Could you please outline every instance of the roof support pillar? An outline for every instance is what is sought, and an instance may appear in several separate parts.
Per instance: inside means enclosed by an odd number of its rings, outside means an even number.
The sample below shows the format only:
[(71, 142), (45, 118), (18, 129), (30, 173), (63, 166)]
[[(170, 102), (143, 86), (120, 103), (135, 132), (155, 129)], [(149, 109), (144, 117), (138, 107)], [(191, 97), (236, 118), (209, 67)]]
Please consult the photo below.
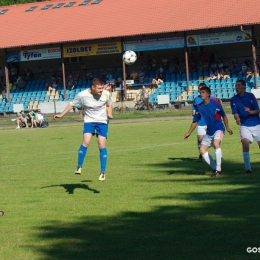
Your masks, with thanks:
[(186, 73), (187, 89), (187, 93), (189, 90), (189, 68), (188, 53), (187, 43), (186, 30), (184, 33), (184, 44), (185, 60)]
[(64, 98), (66, 98), (66, 84), (65, 71), (65, 67), (63, 53), (63, 44), (61, 44), (61, 56), (62, 72), (62, 78), (64, 93)]
[(252, 51), (253, 57), (254, 73), (254, 80), (256, 89), (258, 89), (258, 79), (257, 75), (258, 67), (256, 63), (256, 53), (255, 38), (254, 25), (251, 26), (252, 38)]
[[(124, 91), (124, 98), (126, 99), (127, 94), (126, 91), (126, 66), (124, 61), (122, 58), (122, 62), (123, 76), (123, 82), (120, 83), (123, 84)], [(121, 113), (123, 113), (123, 96), (121, 95), (120, 94), (121, 100)], [(122, 47), (123, 53), (124, 51), (123, 37), (121, 41)]]
[(5, 49), (5, 70), (6, 84), (6, 88), (7, 100), (8, 104), (10, 101), (10, 95), (9, 80), (9, 70), (7, 60), (7, 49)]

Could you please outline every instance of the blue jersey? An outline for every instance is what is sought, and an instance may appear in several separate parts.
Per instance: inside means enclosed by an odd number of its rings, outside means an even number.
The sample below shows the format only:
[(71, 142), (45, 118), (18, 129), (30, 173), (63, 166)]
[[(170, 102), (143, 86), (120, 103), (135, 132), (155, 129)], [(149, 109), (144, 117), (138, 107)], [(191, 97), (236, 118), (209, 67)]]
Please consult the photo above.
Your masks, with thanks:
[(215, 99), (210, 99), (210, 102), (207, 104), (201, 103), (196, 106), (196, 112), (193, 118), (194, 123), (195, 122), (199, 122), (200, 121), (202, 117), (207, 126), (207, 129), (206, 134), (213, 136), (216, 131), (220, 130), (224, 132), (225, 130), (222, 120), (222, 117), (225, 117), (226, 115), (220, 103)]
[[(201, 103), (203, 103), (203, 101), (200, 95), (199, 95), (195, 97), (193, 102), (192, 109), (193, 110), (197, 111), (196, 110), (196, 106), (197, 106)], [(206, 123), (203, 117), (202, 116), (198, 122), (198, 126), (206, 126)], [(210, 98), (210, 100), (216, 100), (216, 98), (215, 97), (211, 95)]]
[(259, 114), (255, 115), (251, 115), (247, 112), (245, 111), (245, 107), (249, 108), (251, 110), (259, 110), (258, 102), (257, 101), (255, 97), (252, 93), (245, 92), (243, 96), (236, 95), (232, 97), (230, 103), (232, 111), (232, 114), (238, 114), (240, 118), (241, 127), (242, 126), (255, 126), (259, 124), (260, 124), (260, 121)]

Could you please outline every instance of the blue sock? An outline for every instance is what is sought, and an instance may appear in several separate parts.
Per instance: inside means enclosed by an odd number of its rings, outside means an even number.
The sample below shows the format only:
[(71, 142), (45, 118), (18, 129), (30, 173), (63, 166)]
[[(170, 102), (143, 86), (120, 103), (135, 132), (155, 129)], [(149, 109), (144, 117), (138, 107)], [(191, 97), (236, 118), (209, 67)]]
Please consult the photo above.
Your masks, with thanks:
[(87, 153), (87, 147), (86, 147), (82, 145), (81, 145), (78, 151), (78, 167), (81, 167), (81, 169), (86, 155)]
[(100, 151), (100, 158), (101, 172), (105, 172), (106, 171), (107, 159), (107, 154), (108, 156), (107, 149), (105, 148), (101, 148)]
[(249, 152), (243, 152), (243, 158), (245, 166), (245, 167), (246, 170), (250, 170), (251, 171), (250, 159), (250, 155)]

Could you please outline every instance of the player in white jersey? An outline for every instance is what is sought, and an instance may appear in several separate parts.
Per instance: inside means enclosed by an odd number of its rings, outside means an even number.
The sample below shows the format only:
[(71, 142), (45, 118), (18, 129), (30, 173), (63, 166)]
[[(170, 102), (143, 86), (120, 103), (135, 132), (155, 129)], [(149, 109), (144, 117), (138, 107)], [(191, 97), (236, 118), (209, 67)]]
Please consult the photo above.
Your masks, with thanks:
[(54, 115), (54, 119), (62, 117), (79, 104), (82, 104), (84, 111), (84, 119), (83, 142), (78, 151), (78, 164), (75, 173), (80, 175), (84, 160), (87, 153), (87, 150), (93, 135), (97, 135), (98, 140), (98, 144), (100, 151), (100, 161), (101, 169), (99, 178), (100, 182), (105, 180), (105, 176), (107, 161), (107, 154), (106, 143), (108, 128), (107, 120), (113, 118), (112, 113), (112, 104), (110, 92), (103, 89), (104, 84), (102, 80), (98, 79), (93, 79), (91, 88), (80, 92), (68, 106), (64, 110), (61, 114)]

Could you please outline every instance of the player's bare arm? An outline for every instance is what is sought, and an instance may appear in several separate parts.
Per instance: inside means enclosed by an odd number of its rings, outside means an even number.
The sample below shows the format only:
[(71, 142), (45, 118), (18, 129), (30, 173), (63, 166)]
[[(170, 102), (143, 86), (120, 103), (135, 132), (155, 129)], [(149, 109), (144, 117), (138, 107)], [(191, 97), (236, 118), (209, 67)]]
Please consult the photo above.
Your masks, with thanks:
[(66, 114), (71, 110), (73, 109), (73, 107), (70, 103), (64, 110), (61, 114), (58, 114), (54, 115), (53, 119), (54, 117), (54, 121), (56, 118), (60, 118), (64, 116)]
[(223, 119), (224, 124), (226, 129), (229, 133), (231, 136), (233, 133), (233, 132), (229, 127), (228, 120), (227, 116), (224, 116)]
[(249, 113), (251, 115), (255, 115), (259, 114), (259, 110), (250, 110), (250, 108), (246, 107), (244, 107), (245, 111)]
[(234, 114), (234, 118), (236, 122), (237, 125), (240, 125), (240, 118), (238, 114)]
[(188, 138), (194, 130), (196, 128), (197, 124), (197, 122), (192, 122), (191, 126), (189, 130), (184, 136), (185, 141), (187, 138), (188, 140)]
[(110, 106), (107, 106), (107, 115), (108, 119), (112, 119), (113, 117), (112, 113), (113, 109), (112, 111), (112, 105), (108, 105)]

